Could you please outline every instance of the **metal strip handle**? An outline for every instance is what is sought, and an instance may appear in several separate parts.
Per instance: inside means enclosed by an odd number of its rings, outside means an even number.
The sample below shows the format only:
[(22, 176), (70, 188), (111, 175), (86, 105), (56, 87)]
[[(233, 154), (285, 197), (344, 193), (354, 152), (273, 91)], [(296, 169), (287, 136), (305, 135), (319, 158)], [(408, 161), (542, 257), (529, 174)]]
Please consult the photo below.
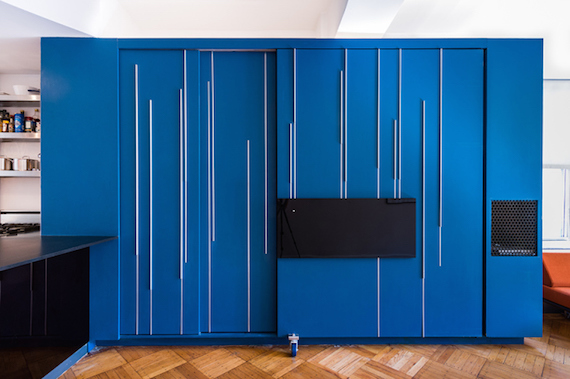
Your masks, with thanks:
[(426, 165), (425, 161), (426, 157), (425, 146), (426, 125), (425, 114), (425, 100), (422, 100), (421, 104), (422, 118), (422, 278), (425, 278), (425, 252), (426, 240), (425, 231), (426, 209)]
[(149, 283), (150, 299), (149, 334), (152, 335), (153, 315), (153, 239), (153, 107), (152, 100), (149, 100), (149, 159), (150, 163), (149, 171), (150, 175), (149, 194), (150, 192), (149, 201), (149, 271)]
[(402, 126), (401, 121), (398, 126), (398, 192), (398, 198), (401, 198), (402, 188)]
[(290, 195), (291, 200), (293, 197), (293, 123), (289, 123), (289, 173)]
[(340, 104), (340, 113), (339, 111), (340, 117), (339, 123), (340, 143), (340, 165), (339, 163), (340, 171), (340, 199), (344, 198), (343, 197), (343, 187), (344, 169), (343, 165), (344, 159), (343, 155), (344, 153), (344, 116), (343, 112), (344, 108), (343, 104), (344, 84), (344, 74), (343, 70), (340, 70), (340, 93), (339, 98)]
[(214, 63), (214, 53), (212, 50), (211, 55), (211, 142), (212, 146), (211, 151), (211, 156), (212, 164), (211, 162), (212, 190), (212, 241), (216, 241), (216, 202), (215, 193), (216, 195), (215, 186), (215, 100)]
[(264, 189), (265, 191), (264, 196), (265, 200), (264, 219), (264, 253), (268, 255), (268, 186), (268, 99), (267, 76), (267, 53), (264, 53), (264, 150), (265, 178)]
[(181, 88), (179, 91), (179, 166), (180, 202), (179, 217), (180, 215), (180, 232), (179, 261), (179, 279), (183, 279), (184, 248), (184, 145), (183, 141), (184, 137), (183, 118), (183, 91)]
[(348, 167), (347, 163), (348, 163), (347, 157), (348, 153), (347, 148), (348, 144), (347, 140), (348, 134), (347, 130), (348, 122), (348, 106), (347, 108), (348, 100), (348, 66), (347, 68), (348, 63), (347, 58), (348, 60), (348, 53), (346, 48), (344, 54), (344, 64), (345, 69), (344, 82), (345, 80), (344, 87), (344, 134), (345, 132), (344, 141), (344, 198), (347, 199), (347, 171)]
[(378, 98), (377, 109), (377, 198), (380, 199), (380, 154), (381, 148), (380, 144), (381, 144), (380, 128), (381, 108), (381, 84), (380, 67), (381, 63), (380, 59), (381, 57), (380, 48), (377, 51), (377, 76), (378, 74), (377, 83), (377, 94)]
[(381, 315), (380, 292), (380, 266), (381, 262), (379, 256), (377, 259), (377, 337), (381, 337), (380, 320)]
[(394, 198), (398, 197), (397, 196), (397, 134), (398, 136), (397, 131), (398, 130), (397, 125), (397, 120), (393, 120), (393, 169), (394, 191)]
[(208, 332), (211, 333), (211, 266), (212, 244), (212, 202), (211, 179), (211, 103), (211, 84), (209, 80), (207, 83), (207, 141), (208, 144), (207, 149), (207, 166), (208, 173), (207, 177), (208, 187)]
[(439, 265), (440, 267), (442, 264), (442, 237), (443, 215), (443, 119), (442, 115), (443, 107), (443, 49), (440, 49), (440, 62), (439, 89), (439, 247), (438, 251)]
[(184, 50), (184, 111), (184, 182), (184, 249), (184, 263), (188, 263), (188, 113), (187, 106), (188, 102), (187, 93), (187, 52), (188, 51)]
[(399, 157), (398, 162), (399, 169), (398, 176), (398, 198), (401, 198), (401, 129), (402, 121), (401, 117), (402, 99), (402, 49), (399, 49), (398, 68), (398, 126), (399, 130), (398, 137), (398, 153)]
[(248, 293), (247, 316), (247, 331), (250, 332), (251, 330), (250, 326), (251, 316), (251, 196), (250, 173), (250, 140), (247, 140), (246, 150), (247, 162), (246, 170), (247, 182), (247, 289)]
[(296, 199), (297, 197), (297, 50), (293, 48), (293, 198)]
[[(47, 335), (47, 320), (48, 298), (48, 261), (46, 258), (44, 261), (44, 335), (48, 336)], [(137, 307), (137, 315), (138, 313), (138, 305)], [(137, 293), (137, 298), (138, 296), (138, 291)], [(137, 281), (137, 285), (138, 287), (138, 283)], [(0, 288), (0, 292), (1, 294), (1, 290)], [(138, 330), (137, 328), (137, 332), (138, 334)], [(138, 318), (137, 321), (138, 323)]]
[(138, 65), (134, 64), (135, 98), (135, 256), (136, 264), (135, 271), (135, 335), (139, 335), (139, 311), (140, 297), (139, 293), (140, 277), (140, 208), (140, 162), (139, 139), (139, 84)]

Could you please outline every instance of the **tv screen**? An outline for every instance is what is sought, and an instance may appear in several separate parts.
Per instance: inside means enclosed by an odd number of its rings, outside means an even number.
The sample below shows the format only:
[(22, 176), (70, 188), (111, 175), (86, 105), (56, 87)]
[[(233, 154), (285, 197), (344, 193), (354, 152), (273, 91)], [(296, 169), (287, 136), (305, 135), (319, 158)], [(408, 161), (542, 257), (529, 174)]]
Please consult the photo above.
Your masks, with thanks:
[(414, 258), (416, 254), (416, 201), (412, 198), (404, 199), (278, 199), (277, 226), (277, 250), (279, 258)]

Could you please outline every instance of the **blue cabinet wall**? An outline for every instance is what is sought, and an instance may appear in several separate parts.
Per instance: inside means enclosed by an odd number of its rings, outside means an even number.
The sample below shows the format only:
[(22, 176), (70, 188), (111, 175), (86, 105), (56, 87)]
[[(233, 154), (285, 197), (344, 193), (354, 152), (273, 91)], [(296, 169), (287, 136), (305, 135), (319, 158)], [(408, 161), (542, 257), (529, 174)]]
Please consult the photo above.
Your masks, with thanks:
[[(104, 284), (92, 279), (91, 336), (93, 343), (156, 337), (183, 336), (200, 338), (222, 334), (247, 341), (248, 333), (281, 338), (290, 333), (319, 338), (432, 337), (485, 337), (516, 338), (541, 334), (540, 250), (540, 219), (537, 257), (495, 257), (490, 255), (491, 200), (537, 200), (540, 210), (542, 41), (536, 40), (108, 40), (46, 39), (42, 40), (42, 99), (44, 111), (42, 213), (44, 234), (97, 233), (100, 224), (116, 225), (119, 242), (91, 259), (92, 272), (107, 279)], [(277, 259), (275, 236), (275, 202), (277, 198), (412, 198), (416, 199), (416, 257), (407, 259)], [(89, 113), (89, 102), (77, 103), (76, 91), (86, 88), (96, 104), (108, 94), (104, 109), (115, 116), (104, 125), (110, 141), (101, 139), (99, 122), (87, 120), (81, 134), (87, 151), (100, 150), (117, 160), (93, 180), (64, 176), (74, 191), (64, 198), (60, 197), (59, 161), (70, 161), (77, 150), (63, 148), (73, 142), (72, 121), (61, 117), (67, 109)], [(104, 65), (58, 59), (62, 51), (78, 51), (102, 57)], [(78, 211), (85, 198), (93, 198), (96, 209), (89, 204), (85, 215)], [(150, 151), (150, 99), (153, 107), (152, 155)], [(84, 164), (97, 169), (94, 153)], [(137, 120), (139, 149), (138, 171), (136, 161)], [(135, 93), (135, 64), (139, 83)], [(107, 205), (114, 195), (117, 207)], [(526, 312), (513, 312), (521, 304)]]

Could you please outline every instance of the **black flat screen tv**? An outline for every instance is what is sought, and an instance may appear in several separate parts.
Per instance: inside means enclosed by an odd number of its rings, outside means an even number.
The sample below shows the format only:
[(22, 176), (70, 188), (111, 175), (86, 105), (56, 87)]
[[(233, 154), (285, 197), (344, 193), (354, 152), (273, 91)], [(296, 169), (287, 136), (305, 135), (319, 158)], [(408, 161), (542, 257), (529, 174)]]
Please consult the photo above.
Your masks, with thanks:
[(387, 199), (278, 199), (277, 222), (277, 253), (280, 258), (413, 258), (416, 254), (416, 202), (414, 198), (396, 199)]

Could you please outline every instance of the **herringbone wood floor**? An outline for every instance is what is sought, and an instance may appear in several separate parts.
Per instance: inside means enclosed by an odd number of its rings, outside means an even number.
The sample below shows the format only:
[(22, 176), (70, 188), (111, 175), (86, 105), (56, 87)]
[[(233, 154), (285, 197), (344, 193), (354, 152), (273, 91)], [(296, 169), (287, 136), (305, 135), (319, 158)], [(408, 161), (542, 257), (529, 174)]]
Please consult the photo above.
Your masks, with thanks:
[(524, 345), (402, 345), (300, 346), (297, 358), (291, 358), (287, 346), (226, 346), (204, 347), (118, 347), (101, 349), (85, 357), (65, 373), (62, 377), (66, 379), (81, 378), (211, 378), (229, 379), (234, 378), (355, 378), (367, 379), (376, 378), (419, 378), (426, 379), (457, 378), (570, 378), (570, 321), (559, 314), (544, 314), (543, 338), (526, 338)]

